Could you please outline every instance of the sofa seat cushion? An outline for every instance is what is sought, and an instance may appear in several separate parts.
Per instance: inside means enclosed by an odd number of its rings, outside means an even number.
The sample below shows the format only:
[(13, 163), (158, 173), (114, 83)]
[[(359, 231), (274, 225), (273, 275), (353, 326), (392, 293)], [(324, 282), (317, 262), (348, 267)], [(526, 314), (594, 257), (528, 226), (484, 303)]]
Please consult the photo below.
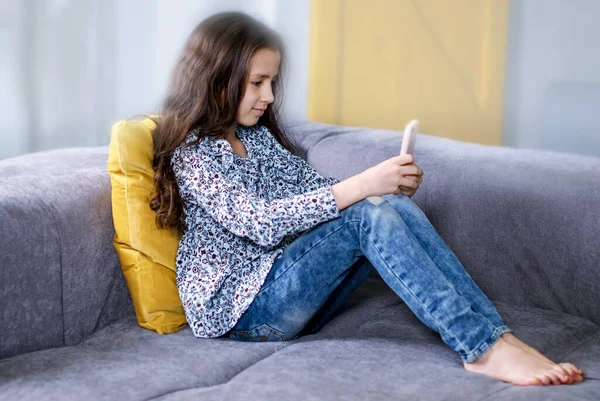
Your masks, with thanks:
[(580, 384), (542, 387), (519, 387), (464, 370), (460, 357), (443, 343), (440, 336), (420, 322), (397, 295), (382, 280), (368, 278), (318, 333), (304, 336), (294, 341), (257, 343), (237, 342), (227, 338), (201, 339), (193, 336), (189, 327), (166, 337), (138, 327), (134, 318), (123, 319), (99, 331), (79, 345), (45, 350), (17, 356), (0, 361), (0, 400), (58, 399), (65, 400), (95, 399), (160, 400), (267, 400), (274, 399), (297, 400), (395, 400), (402, 399), (439, 400), (597, 400), (600, 393), (600, 330), (594, 323), (578, 317), (535, 308), (517, 308), (495, 301), (499, 312), (517, 336), (556, 361), (570, 361), (584, 370), (587, 380)]

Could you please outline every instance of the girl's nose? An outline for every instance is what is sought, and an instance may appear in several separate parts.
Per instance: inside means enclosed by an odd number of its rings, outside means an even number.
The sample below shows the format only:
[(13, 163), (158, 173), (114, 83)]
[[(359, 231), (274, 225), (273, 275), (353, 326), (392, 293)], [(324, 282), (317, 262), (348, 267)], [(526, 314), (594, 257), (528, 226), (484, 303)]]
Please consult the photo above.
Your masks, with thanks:
[[(268, 104), (272, 103), (274, 100), (274, 96), (269, 84), (269, 87), (265, 89), (262, 93), (261, 100), (262, 101)], [(265, 87), (267, 86), (266, 84)]]

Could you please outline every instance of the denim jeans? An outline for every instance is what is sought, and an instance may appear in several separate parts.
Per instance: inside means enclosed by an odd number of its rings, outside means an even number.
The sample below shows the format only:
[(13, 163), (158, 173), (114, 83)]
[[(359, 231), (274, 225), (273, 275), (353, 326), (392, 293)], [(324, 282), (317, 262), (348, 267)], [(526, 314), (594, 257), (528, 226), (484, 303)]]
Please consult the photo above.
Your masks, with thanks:
[(384, 281), (425, 325), (441, 335), (442, 340), (466, 362), (473, 362), (495, 343), (502, 333), (510, 332), (494, 306), (475, 283), (418, 206), (406, 195), (389, 194), (382, 197), (372, 197), (359, 201), (341, 211), (338, 218), (318, 224), (306, 231), (287, 247), (274, 264), (255, 299), (233, 328), (225, 335), (234, 340), (249, 341), (286, 341), (317, 332), (333, 315), (355, 289), (366, 280), (374, 267)]

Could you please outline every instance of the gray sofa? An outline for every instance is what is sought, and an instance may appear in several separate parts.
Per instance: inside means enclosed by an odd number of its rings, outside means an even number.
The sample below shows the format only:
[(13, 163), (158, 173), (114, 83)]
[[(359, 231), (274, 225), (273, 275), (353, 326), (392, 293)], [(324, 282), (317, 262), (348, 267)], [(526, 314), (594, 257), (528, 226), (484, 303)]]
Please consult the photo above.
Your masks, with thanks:
[[(497, 308), (515, 334), (556, 361), (570, 361), (585, 371), (586, 379), (582, 384), (539, 387), (519, 387), (464, 370), (459, 356), (444, 344), (439, 335), (423, 325), (374, 272), (320, 331), (289, 342), (241, 343), (226, 338), (196, 339), (189, 328), (166, 336), (139, 328), (112, 242), (113, 230), (107, 165), (108, 147), (74, 148), (37, 153), (0, 161), (0, 303), (0, 400), (493, 400), (600, 400), (600, 157), (482, 146), (424, 135), (419, 136), (414, 157), (425, 173), (423, 183), (414, 199)], [(344, 127), (304, 121), (288, 122), (289, 135), (305, 159), (323, 174), (344, 179), (399, 153), (401, 133), (395, 131)]]

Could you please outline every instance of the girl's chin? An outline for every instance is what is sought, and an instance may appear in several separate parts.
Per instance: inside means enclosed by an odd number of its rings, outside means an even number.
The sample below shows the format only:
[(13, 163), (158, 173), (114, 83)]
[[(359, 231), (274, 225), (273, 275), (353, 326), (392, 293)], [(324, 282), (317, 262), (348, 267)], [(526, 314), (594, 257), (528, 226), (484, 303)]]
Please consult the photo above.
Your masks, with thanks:
[(253, 116), (251, 115), (238, 122), (241, 124), (247, 126), (251, 126), (256, 124), (260, 118), (260, 116)]
[(252, 126), (257, 124), (258, 121), (256, 120), (252, 122), (244, 121), (238, 121), (238, 124), (241, 125), (248, 127)]

